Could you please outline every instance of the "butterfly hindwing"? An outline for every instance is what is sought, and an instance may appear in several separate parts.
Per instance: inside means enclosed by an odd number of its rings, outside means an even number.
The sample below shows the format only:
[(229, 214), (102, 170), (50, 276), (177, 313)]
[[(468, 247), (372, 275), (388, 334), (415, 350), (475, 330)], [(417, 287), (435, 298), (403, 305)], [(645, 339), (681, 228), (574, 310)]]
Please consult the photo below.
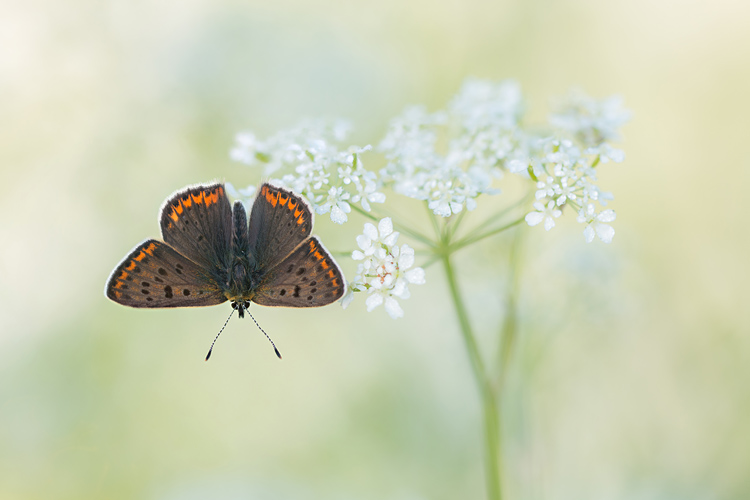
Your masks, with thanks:
[(224, 272), (230, 264), (231, 257), (232, 221), (232, 211), (223, 184), (217, 183), (208, 185), (199, 185), (187, 188), (176, 193), (166, 201), (161, 210), (161, 229), (164, 241), (184, 256), (214, 274)]
[(311, 237), (298, 246), (292, 253), (265, 276), (258, 287), (252, 300), (260, 305), (271, 306), (300, 307), (315, 307), (329, 304), (341, 298), (345, 291), (345, 283), (341, 270), (328, 252), (315, 237)]
[(110, 276), (106, 288), (106, 295), (115, 302), (128, 306), (142, 308), (152, 308), (202, 306), (215, 305), (227, 300), (217, 284), (202, 268), (182, 255), (165, 243), (150, 238), (137, 246), (115, 269)]
[(273, 268), (288, 256), (304, 241), (311, 235), (313, 224), (313, 214), (306, 201), (292, 192), (266, 183), (260, 187), (251, 211), (249, 226), (249, 244), (250, 254), (257, 269), (269, 270)]

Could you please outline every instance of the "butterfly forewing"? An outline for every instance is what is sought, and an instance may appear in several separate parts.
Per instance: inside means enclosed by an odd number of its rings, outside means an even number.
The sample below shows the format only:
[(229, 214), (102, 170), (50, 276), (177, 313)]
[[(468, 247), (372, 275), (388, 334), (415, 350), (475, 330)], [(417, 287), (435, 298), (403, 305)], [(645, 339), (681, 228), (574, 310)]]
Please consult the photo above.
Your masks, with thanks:
[(263, 183), (259, 190), (251, 211), (249, 226), (249, 247), (251, 256), (257, 269), (270, 270), (292, 253), (299, 245), (309, 237), (312, 231), (313, 221), (312, 211), (306, 201), (290, 191)]
[(181, 255), (167, 244), (151, 239), (140, 244), (115, 268), (108, 281), (105, 294), (114, 301), (127, 306), (150, 308), (204, 306), (219, 304), (227, 300), (211, 277), (198, 265)]
[(313, 307), (327, 305), (339, 299), (345, 293), (345, 281), (338, 265), (316, 238), (312, 237), (304, 242), (285, 259), (267, 274), (257, 289), (253, 301), (259, 304), (267, 306), (303, 307)]
[(164, 240), (181, 254), (215, 275), (220, 274), (227, 269), (231, 261), (232, 215), (231, 207), (222, 183), (207, 185), (201, 185), (190, 187), (178, 192), (164, 203), (161, 213), (161, 229)]

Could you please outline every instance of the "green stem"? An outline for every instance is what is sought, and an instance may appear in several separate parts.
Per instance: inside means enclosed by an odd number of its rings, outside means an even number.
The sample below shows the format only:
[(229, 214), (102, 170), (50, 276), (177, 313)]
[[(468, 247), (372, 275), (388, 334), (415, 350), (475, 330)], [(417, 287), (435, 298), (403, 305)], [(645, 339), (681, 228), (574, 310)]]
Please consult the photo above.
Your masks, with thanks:
[(448, 232), (447, 237), (449, 240), (453, 238), (467, 211), (468, 210), (464, 209), (455, 217), (451, 217), (452, 221), (451, 226)]
[(443, 236), (442, 235), (440, 227), (436, 217), (433, 211), (429, 207), (427, 201), (423, 204), (427, 212), (430, 220), (433, 226), (436, 238), (439, 239)]
[(479, 389), (483, 411), (483, 415), (485, 446), (485, 469), (487, 489), (488, 500), (502, 500), (501, 487), (500, 425), (497, 397), (484, 366), (477, 343), (473, 334), (463, 299), (458, 288), (449, 253), (445, 250), (441, 257), (445, 271), (451, 295), (472, 367), (474, 376)]
[(453, 251), (460, 249), (466, 246), (477, 242), (483, 239), (494, 235), (513, 227), (517, 225), (525, 220), (525, 215), (512, 222), (498, 228), (491, 230), (485, 232), (475, 236), (469, 236), (459, 241), (452, 246)]
[(520, 269), (522, 253), (522, 247), (524, 231), (521, 229), (517, 230), (510, 248), (508, 293), (506, 301), (506, 314), (502, 326), (501, 335), (500, 350), (498, 354), (499, 371), (498, 378), (498, 387), (501, 392), (503, 389), (509, 366), (512, 352), (516, 343), (518, 331), (518, 300), (520, 285)]
[(501, 209), (493, 214), (471, 230), (471, 233), (475, 233), (480, 230), (490, 225), (491, 225), (516, 208), (525, 204), (529, 201), (530, 197), (530, 193), (525, 195), (510, 205)]
[[(430, 247), (434, 247), (434, 242), (430, 239), (417, 231), (396, 222), (393, 222), (395, 229), (408, 235), (418, 241)], [(351, 207), (357, 212), (373, 221), (378, 222), (380, 219), (372, 213), (366, 211), (360, 207), (352, 204)]]

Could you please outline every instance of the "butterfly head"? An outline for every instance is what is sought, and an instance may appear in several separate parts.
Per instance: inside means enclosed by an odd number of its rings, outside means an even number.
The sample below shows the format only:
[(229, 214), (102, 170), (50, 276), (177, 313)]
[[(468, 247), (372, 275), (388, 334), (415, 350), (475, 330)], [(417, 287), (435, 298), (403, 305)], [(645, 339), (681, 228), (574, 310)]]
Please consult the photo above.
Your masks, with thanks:
[(250, 302), (246, 300), (239, 300), (237, 301), (231, 301), (231, 305), (233, 309), (238, 311), (239, 318), (244, 318), (244, 314), (245, 310), (249, 309)]

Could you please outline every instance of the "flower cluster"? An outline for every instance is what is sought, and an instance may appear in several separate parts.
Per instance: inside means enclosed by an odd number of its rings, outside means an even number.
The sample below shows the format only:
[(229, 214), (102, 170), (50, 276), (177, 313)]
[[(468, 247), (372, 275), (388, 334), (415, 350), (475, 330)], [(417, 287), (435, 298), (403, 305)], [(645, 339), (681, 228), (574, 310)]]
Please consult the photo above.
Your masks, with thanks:
[[(377, 172), (364, 169), (362, 158), (372, 147), (342, 146), (350, 126), (342, 121), (308, 120), (263, 140), (248, 132), (238, 134), (230, 156), (238, 162), (263, 168), (263, 175), (271, 177), (271, 181), (307, 196), (317, 214), (328, 214), (333, 222), (344, 224), (353, 210), (370, 212), (373, 204), (385, 202), (384, 188), (423, 202), (434, 215), (447, 218), (467, 210), (476, 210), (478, 196), (500, 194), (497, 184), (506, 176), (517, 176), (527, 180), (533, 200), (522, 217), (529, 226), (541, 226), (550, 231), (564, 212), (577, 214), (577, 221), (585, 225), (583, 235), (588, 243), (596, 237), (609, 244), (615, 232), (610, 223), (617, 219), (614, 211), (605, 207), (614, 196), (598, 186), (597, 172), (603, 164), (623, 162), (625, 153), (609, 144), (619, 136), (619, 129), (630, 117), (617, 96), (597, 101), (576, 90), (558, 103), (545, 128), (530, 129), (522, 124), (524, 102), (518, 83), (468, 80), (443, 110), (431, 112), (422, 107), (410, 107), (391, 121), (378, 147), (387, 163)], [(365, 292), (368, 312), (381, 305), (394, 318), (404, 315), (398, 300), (409, 298), (409, 284), (425, 283), (424, 270), (414, 266), (414, 250), (406, 244), (398, 246), (391, 218), (383, 218), (376, 227), (369, 222), (357, 240), (359, 248), (351, 254), (358, 263), (357, 272), (341, 305), (348, 306), (355, 292)], [(231, 193), (249, 198), (253, 189), (236, 190), (228, 184)], [(431, 248), (429, 238), (409, 229), (409, 233)], [(470, 241), (476, 241), (497, 232), (490, 230)], [(443, 232), (441, 237), (450, 239), (455, 232)], [(518, 219), (497, 229), (514, 227)]]
[(403, 316), (404, 312), (396, 298), (407, 299), (410, 295), (408, 284), (425, 284), (425, 272), (421, 267), (411, 268), (414, 264), (414, 250), (406, 244), (400, 246), (396, 244), (400, 234), (394, 231), (391, 218), (383, 218), (378, 224), (377, 228), (371, 223), (364, 224), (364, 233), (356, 238), (360, 250), (353, 251), (352, 258), (359, 262), (355, 278), (349, 285), (347, 294), (342, 300), (342, 306), (347, 307), (352, 300), (354, 292), (367, 292), (366, 304), (368, 312), (383, 304), (387, 313), (395, 319)]
[(430, 113), (419, 107), (410, 108), (390, 123), (388, 132), (378, 148), (385, 154), (388, 163), (381, 173), (383, 180), (397, 192), (416, 199), (427, 201), (429, 207), (437, 216), (448, 217), (465, 209), (476, 209), (476, 198), (482, 194), (496, 194), (500, 191), (492, 187), (493, 180), (501, 178), (505, 162), (517, 147), (519, 140), (518, 120), (522, 107), (521, 93), (517, 83), (510, 81), (498, 84), (477, 80), (468, 80), (445, 111)]
[(605, 231), (589, 230), (594, 219), (601, 227), (604, 222), (614, 220), (614, 212), (610, 210), (597, 213), (595, 203), (605, 206), (612, 195), (599, 189), (596, 183), (596, 165), (624, 161), (624, 153), (605, 142), (617, 137), (618, 128), (629, 118), (618, 97), (597, 101), (577, 92), (571, 93), (550, 118), (553, 134), (541, 135), (522, 129), (519, 122), (523, 109), (523, 100), (518, 83), (510, 81), (496, 83), (469, 79), (444, 111), (429, 113), (422, 108), (410, 108), (390, 123), (388, 133), (378, 148), (385, 153), (388, 163), (381, 171), (383, 182), (401, 194), (425, 201), (436, 215), (448, 217), (465, 209), (476, 209), (476, 198), (481, 194), (498, 194), (491, 184), (507, 171), (528, 178), (536, 184), (535, 201), (525, 220), (532, 226), (544, 222), (545, 229), (550, 230), (567, 205), (579, 213), (579, 220), (586, 223), (585, 235), (587, 242), (595, 232), (602, 241), (610, 242), (614, 233), (612, 227)]
[(595, 147), (607, 141), (619, 138), (618, 129), (630, 119), (630, 113), (622, 107), (622, 99), (618, 96), (614, 96), (601, 100), (593, 99), (577, 89), (570, 92), (557, 106), (557, 110), (549, 118), (550, 124), (554, 127), (568, 132), (578, 139), (581, 143), (588, 147)]
[(624, 153), (605, 141), (617, 138), (617, 131), (629, 118), (629, 113), (621, 108), (621, 99), (614, 97), (599, 101), (590, 98), (575, 90), (559, 106), (558, 111), (550, 117), (550, 124), (557, 129), (555, 136), (536, 138), (530, 142), (526, 156), (509, 161), (509, 170), (531, 178), (536, 184), (534, 211), (529, 212), (524, 219), (531, 227), (543, 221), (546, 231), (555, 226), (555, 219), (561, 216), (564, 207), (569, 206), (578, 213), (577, 222), (585, 223), (584, 236), (587, 242), (591, 242), (595, 234), (602, 242), (611, 243), (615, 230), (605, 223), (615, 221), (616, 213), (610, 209), (597, 212), (596, 203), (604, 207), (613, 198), (612, 193), (601, 191), (597, 184), (596, 168), (599, 164), (624, 161)]
[[(562, 209), (569, 205), (578, 212), (582, 210), (589, 215), (597, 216), (594, 202), (604, 206), (613, 198), (611, 193), (601, 191), (596, 184), (596, 166), (601, 160), (601, 156), (587, 151), (582, 152), (571, 140), (565, 139), (548, 138), (540, 142), (539, 150), (532, 157), (522, 161), (517, 159), (512, 161), (510, 167), (511, 171), (529, 176), (536, 182), (534, 209), (526, 215), (526, 221), (531, 227), (544, 221), (545, 230), (551, 230), (555, 225), (555, 219), (562, 215)], [(605, 232), (598, 232), (601, 240), (610, 243), (614, 234), (613, 230)], [(614, 220), (614, 211), (607, 210), (608, 215), (606, 219)], [(591, 240), (585, 232), (587, 242)], [(579, 217), (579, 222), (585, 221)]]
[(329, 122), (321, 120), (306, 120), (296, 127), (279, 133), (262, 142), (250, 132), (239, 133), (230, 155), (234, 160), (253, 166), (263, 165), (265, 175), (282, 175), (271, 180), (275, 183), (303, 194), (310, 200), (317, 214), (329, 214), (332, 221), (342, 224), (348, 220), (348, 215), (351, 211), (351, 204), (359, 203), (364, 211), (371, 211), (370, 203), (383, 203), (386, 195), (380, 191), (376, 173), (364, 169), (360, 156), (364, 152), (369, 150), (371, 146), (359, 147), (353, 145), (341, 151), (336, 143), (345, 140), (349, 126), (344, 122)]

